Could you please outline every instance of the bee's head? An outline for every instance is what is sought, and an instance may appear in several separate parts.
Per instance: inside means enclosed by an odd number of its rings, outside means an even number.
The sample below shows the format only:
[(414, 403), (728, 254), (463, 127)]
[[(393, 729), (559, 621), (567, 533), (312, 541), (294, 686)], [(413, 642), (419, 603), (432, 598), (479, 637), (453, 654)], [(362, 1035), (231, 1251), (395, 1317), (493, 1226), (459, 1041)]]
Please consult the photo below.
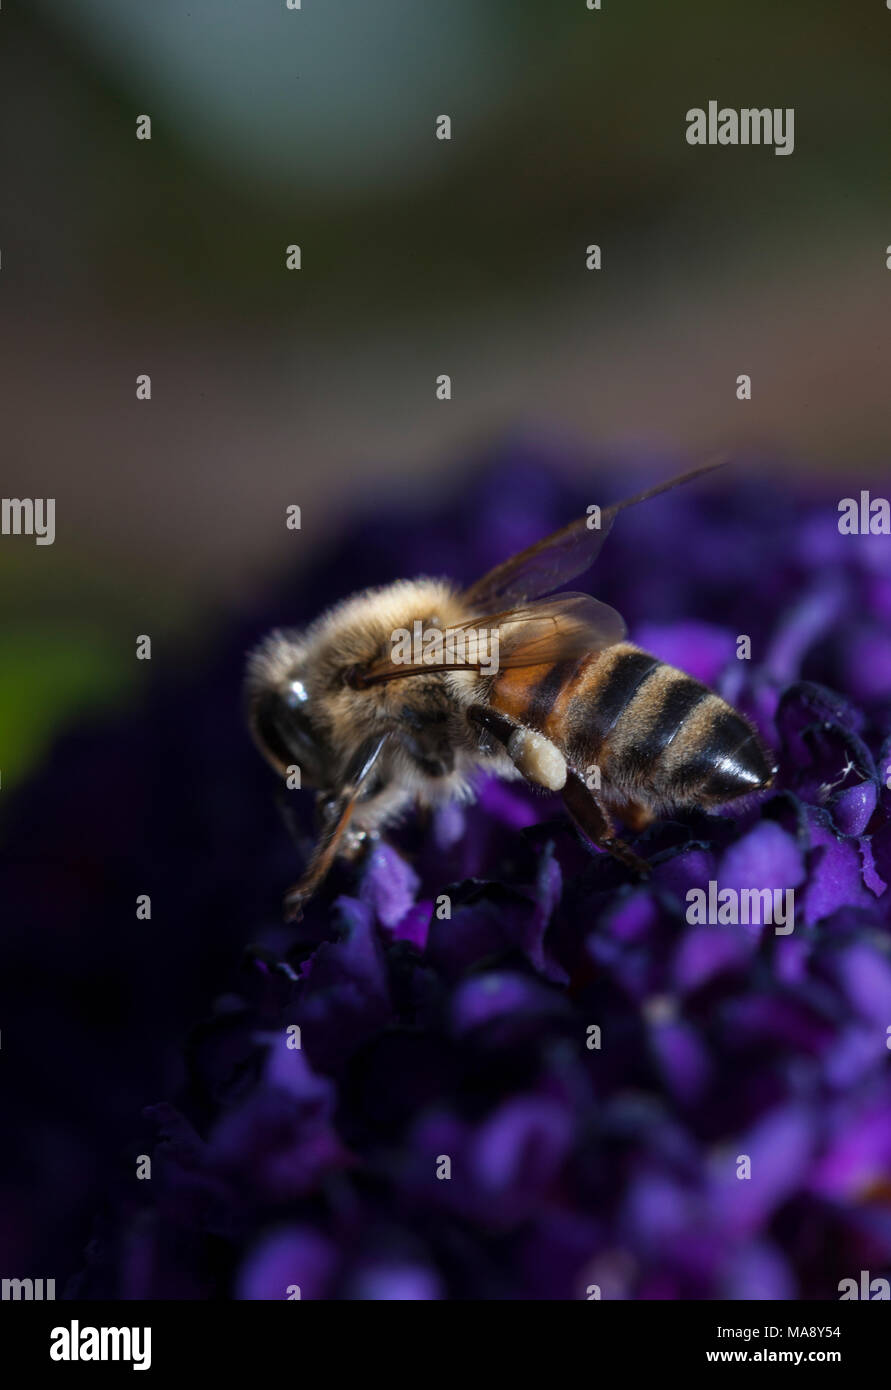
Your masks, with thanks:
[(329, 759), (325, 741), (312, 716), (312, 706), (306, 681), (306, 650), (299, 634), (276, 631), (269, 635), (249, 656), (245, 686), (250, 730), (257, 746), (268, 762), (283, 776), (291, 765), (300, 768), (302, 786), (324, 787)]

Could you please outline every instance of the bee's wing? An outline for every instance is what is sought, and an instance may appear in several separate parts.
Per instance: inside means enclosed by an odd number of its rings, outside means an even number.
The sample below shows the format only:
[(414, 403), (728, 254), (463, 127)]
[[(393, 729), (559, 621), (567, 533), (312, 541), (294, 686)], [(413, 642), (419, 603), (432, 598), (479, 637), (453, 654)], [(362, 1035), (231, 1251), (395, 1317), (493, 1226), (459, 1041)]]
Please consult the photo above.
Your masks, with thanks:
[[(520, 606), (502, 617), (499, 627), (499, 668), (516, 668), (566, 660), (601, 650), (622, 640), (626, 633), (625, 621), (615, 609), (589, 595), (581, 593), (563, 593), (552, 598)], [(471, 620), (472, 624), (481, 624), (478, 617)]]
[(441, 659), (415, 663), (395, 662), (390, 653), (355, 673), (358, 688), (422, 674), (429, 675), (438, 670), (499, 670), (564, 661), (600, 650), (621, 640), (626, 632), (624, 621), (616, 610), (586, 594), (566, 593), (552, 598), (491, 614), (477, 614), (450, 628), (455, 640), (444, 642)]
[(498, 565), (470, 587), (463, 596), (470, 608), (489, 608), (502, 603), (520, 603), (552, 592), (584, 572), (594, 562), (619, 512), (721, 466), (726, 461), (720, 458), (602, 509), (599, 528), (589, 528), (589, 516), (581, 517)]

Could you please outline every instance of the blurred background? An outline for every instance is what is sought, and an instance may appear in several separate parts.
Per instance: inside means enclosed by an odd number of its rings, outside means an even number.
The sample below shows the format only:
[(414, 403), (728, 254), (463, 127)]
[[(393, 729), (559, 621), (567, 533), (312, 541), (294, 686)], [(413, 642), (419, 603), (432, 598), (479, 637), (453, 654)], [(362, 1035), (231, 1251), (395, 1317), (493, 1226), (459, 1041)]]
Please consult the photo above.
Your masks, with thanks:
[[(305, 0), (302, 9), (232, 0), (70, 0), (4, 4), (0, 24), (0, 133), (3, 173), (0, 254), (0, 332), (4, 494), (57, 498), (57, 543), (48, 549), (11, 537), (0, 544), (2, 785), (9, 787), (40, 759), (56, 726), (82, 707), (124, 698), (140, 676), (132, 639), (148, 631), (160, 661), (198, 662), (217, 625), (289, 566), (303, 563), (363, 499), (461, 487), (461, 473), (509, 431), (570, 440), (599, 458), (650, 446), (693, 460), (713, 449), (764, 451), (776, 466), (840, 473), (853, 488), (887, 461), (891, 221), (886, 190), (891, 151), (891, 14), (880, 1), (841, 6), (832, 0), (732, 3), (606, 0), (599, 13), (580, 0), (448, 0)], [(714, 97), (720, 104), (795, 107), (795, 154), (780, 158), (766, 148), (690, 148), (684, 114)], [(285, 506), (302, 506), (303, 531), (285, 530)], [(435, 377), (451, 374), (452, 401), (435, 400)], [(736, 400), (738, 373), (752, 374), (753, 400)], [(152, 375), (152, 402), (136, 401), (138, 374)], [(451, 142), (433, 138), (437, 115), (452, 118)], [(587, 244), (602, 246), (602, 270), (585, 269)], [(302, 247), (302, 270), (284, 268), (288, 244)], [(136, 118), (151, 115), (152, 141), (136, 140)]]

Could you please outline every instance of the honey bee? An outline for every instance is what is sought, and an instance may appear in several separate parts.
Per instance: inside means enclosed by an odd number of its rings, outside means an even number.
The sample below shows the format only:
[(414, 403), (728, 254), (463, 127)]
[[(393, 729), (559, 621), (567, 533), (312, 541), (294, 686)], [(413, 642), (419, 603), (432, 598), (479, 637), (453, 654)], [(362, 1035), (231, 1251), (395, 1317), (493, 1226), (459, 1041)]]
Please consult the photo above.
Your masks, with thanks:
[[(649, 868), (615, 833), (614, 816), (635, 833), (672, 807), (712, 809), (770, 786), (777, 768), (750, 722), (700, 682), (624, 640), (626, 628), (617, 611), (585, 593), (553, 593), (592, 565), (619, 512), (719, 466), (713, 462), (601, 510), (597, 527), (586, 514), (497, 566), (464, 591), (446, 580), (419, 578), (357, 593), (322, 615), (304, 631), (273, 631), (249, 657), (246, 682), (249, 727), (260, 752), (280, 774), (299, 767), (301, 784), (315, 788), (319, 836), (302, 878), (285, 896), (286, 917), (297, 917), (338, 856), (353, 858), (411, 808), (473, 797), (473, 775), (482, 770), (561, 794), (566, 810), (585, 838), (641, 875)], [(424, 638), (406, 651), (405, 635)]]

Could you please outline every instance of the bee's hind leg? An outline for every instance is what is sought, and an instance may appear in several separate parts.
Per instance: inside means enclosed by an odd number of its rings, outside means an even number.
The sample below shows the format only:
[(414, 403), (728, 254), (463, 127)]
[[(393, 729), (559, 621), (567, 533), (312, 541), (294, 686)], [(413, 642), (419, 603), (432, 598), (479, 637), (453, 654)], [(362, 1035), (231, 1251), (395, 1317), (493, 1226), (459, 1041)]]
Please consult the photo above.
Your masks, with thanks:
[(644, 804), (628, 801), (615, 809), (616, 818), (634, 834), (640, 834), (650, 826), (657, 818), (656, 813)]
[(576, 770), (569, 764), (551, 741), (520, 726), (488, 707), (472, 706), (468, 712), (469, 721), (502, 744), (518, 768), (528, 780), (548, 790), (560, 791), (567, 810), (582, 835), (639, 875), (648, 875), (651, 867), (616, 836), (608, 815)]
[(647, 861), (636, 855), (627, 844), (616, 836), (610, 820), (604, 808), (576, 770), (570, 766), (567, 770), (567, 780), (562, 792), (564, 804), (575, 824), (585, 838), (640, 875), (649, 875), (650, 867)]
[(527, 781), (547, 791), (561, 791), (568, 773), (564, 755), (551, 740), (537, 731), (515, 723), (491, 708), (473, 705), (468, 712), (469, 720), (486, 736), (493, 738), (502, 745), (515, 766)]

